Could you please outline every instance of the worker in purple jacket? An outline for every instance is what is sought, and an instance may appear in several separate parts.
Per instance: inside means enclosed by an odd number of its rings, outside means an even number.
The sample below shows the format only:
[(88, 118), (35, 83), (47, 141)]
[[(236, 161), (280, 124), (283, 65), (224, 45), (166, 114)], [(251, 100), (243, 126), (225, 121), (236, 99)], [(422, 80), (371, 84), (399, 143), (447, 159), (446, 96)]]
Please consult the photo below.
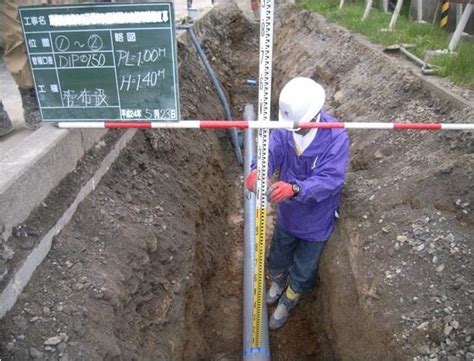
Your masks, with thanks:
[[(269, 148), (269, 177), (279, 169), (279, 180), (269, 188), (268, 196), (270, 201), (277, 204), (277, 222), (273, 235), (268, 260), (272, 283), (266, 298), (267, 304), (279, 303), (270, 319), (269, 325), (270, 329), (277, 329), (285, 324), (290, 310), (296, 306), (302, 294), (312, 287), (316, 278), (318, 263), (322, 252), (333, 230), (346, 170), (348, 164), (350, 142), (347, 132), (343, 129), (312, 129), (288, 130), (278, 129), (271, 132)], [(321, 122), (337, 122), (335, 118), (321, 111), (325, 98), (325, 91), (319, 84), (309, 78), (297, 77), (288, 82), (281, 91), (279, 101), (279, 120), (291, 121), (296, 123), (308, 121)], [(258, 172), (254, 169), (246, 179), (246, 188), (253, 192)]]

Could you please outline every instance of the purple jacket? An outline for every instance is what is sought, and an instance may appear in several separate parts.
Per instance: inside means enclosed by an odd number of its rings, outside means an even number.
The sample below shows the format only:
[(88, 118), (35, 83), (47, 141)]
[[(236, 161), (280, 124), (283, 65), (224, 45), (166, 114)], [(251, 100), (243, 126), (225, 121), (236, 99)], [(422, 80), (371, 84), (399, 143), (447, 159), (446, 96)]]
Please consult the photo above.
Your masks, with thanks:
[[(272, 130), (270, 137), (269, 152), (269, 175), (273, 175), (276, 170), (280, 169), (279, 179), (286, 182), (299, 184), (300, 190), (298, 196), (280, 203), (277, 210), (277, 223), (285, 232), (294, 237), (309, 241), (326, 241), (334, 229), (335, 213), (339, 205), (340, 193), (344, 183), (345, 172), (348, 164), (350, 143), (348, 133), (343, 129), (319, 129), (311, 145), (298, 157), (294, 144), (292, 133), (282, 129)], [(326, 113), (321, 113), (321, 122), (335, 122), (338, 120)]]

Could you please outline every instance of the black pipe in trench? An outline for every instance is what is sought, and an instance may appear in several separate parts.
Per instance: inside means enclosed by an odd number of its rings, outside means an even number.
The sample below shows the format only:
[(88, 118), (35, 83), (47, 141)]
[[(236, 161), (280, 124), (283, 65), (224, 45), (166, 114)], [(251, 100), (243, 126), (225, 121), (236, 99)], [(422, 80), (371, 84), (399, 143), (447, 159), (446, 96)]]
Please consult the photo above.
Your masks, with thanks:
[[(218, 79), (207, 58), (200, 44), (198, 39), (191, 26), (177, 26), (177, 29), (182, 30), (187, 30), (187, 31), (198, 54), (206, 70), (210, 77), (224, 109), (226, 116), (226, 120), (232, 120), (232, 116), (230, 107), (227, 99), (223, 91), (222, 86)], [(234, 150), (235, 155), (239, 165), (243, 165), (243, 158), (239, 140), (238, 135), (236, 129), (229, 129), (231, 140)]]

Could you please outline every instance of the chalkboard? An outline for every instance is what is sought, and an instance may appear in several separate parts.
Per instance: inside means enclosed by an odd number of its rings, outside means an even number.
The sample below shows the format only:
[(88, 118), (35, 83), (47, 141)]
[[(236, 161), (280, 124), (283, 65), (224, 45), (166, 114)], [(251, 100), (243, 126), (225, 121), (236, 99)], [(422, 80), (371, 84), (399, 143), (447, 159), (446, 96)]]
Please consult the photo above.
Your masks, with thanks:
[(27, 6), (18, 8), (43, 121), (102, 121), (106, 120), (121, 121), (145, 120), (154, 121), (179, 121), (179, 104), (176, 41), (173, 4), (169, 2), (142, 4), (99, 4), (56, 6)]

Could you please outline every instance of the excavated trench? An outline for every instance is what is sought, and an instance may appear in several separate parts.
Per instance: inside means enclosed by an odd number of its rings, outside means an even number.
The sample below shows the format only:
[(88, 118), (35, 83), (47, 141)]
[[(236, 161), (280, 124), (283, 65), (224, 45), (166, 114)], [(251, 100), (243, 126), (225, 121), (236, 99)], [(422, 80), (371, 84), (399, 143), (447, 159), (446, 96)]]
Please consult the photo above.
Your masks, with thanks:
[[(54, 241), (52, 250), (0, 327), (0, 359), (5, 360), (43, 359), (48, 360), (240, 360), (242, 333), (242, 173), (235, 161), (228, 137), (224, 132), (179, 130), (138, 132), (94, 192), (81, 205), (72, 220)], [(454, 135), (418, 133), (391, 134), (379, 132), (352, 135), (352, 160), (342, 206), (342, 219), (324, 254), (317, 289), (305, 296), (285, 328), (270, 335), (272, 360), (404, 359), (421, 353), (419, 347), (428, 343), (428, 351), (452, 354), (469, 347), (465, 340), (473, 323), (466, 288), (450, 289), (452, 274), (472, 285), (472, 262), (462, 256), (472, 251), (473, 220), (469, 204), (474, 204), (473, 181), (473, 134)], [(410, 71), (358, 43), (351, 34), (307, 12), (283, 6), (276, 14), (274, 59), (274, 105), (280, 87), (294, 75), (310, 76), (323, 83), (328, 92), (328, 108), (345, 120), (373, 121), (445, 119), (456, 121), (467, 115), (431, 92)], [(245, 19), (234, 4), (215, 8), (194, 27), (230, 100), (234, 117), (240, 117), (245, 103), (256, 103), (258, 88), (245, 85), (245, 80), (258, 78), (258, 26)], [(178, 40), (182, 119), (224, 119), (223, 110), (189, 40), (184, 36)], [(449, 349), (443, 337), (444, 315), (437, 312), (437, 299), (454, 302), (452, 317), (462, 322), (452, 333)], [(67, 186), (45, 202), (51, 204), (67, 197)], [(49, 212), (44, 205), (31, 220), (38, 224)], [(441, 263), (447, 267), (444, 276), (431, 270)], [(457, 244), (458, 256), (450, 257), (453, 242)], [(111, 143), (122, 133), (110, 131)], [(454, 238), (447, 249), (442, 237)], [(427, 329), (417, 327), (426, 318)], [(57, 335), (57, 342), (44, 343)]]

